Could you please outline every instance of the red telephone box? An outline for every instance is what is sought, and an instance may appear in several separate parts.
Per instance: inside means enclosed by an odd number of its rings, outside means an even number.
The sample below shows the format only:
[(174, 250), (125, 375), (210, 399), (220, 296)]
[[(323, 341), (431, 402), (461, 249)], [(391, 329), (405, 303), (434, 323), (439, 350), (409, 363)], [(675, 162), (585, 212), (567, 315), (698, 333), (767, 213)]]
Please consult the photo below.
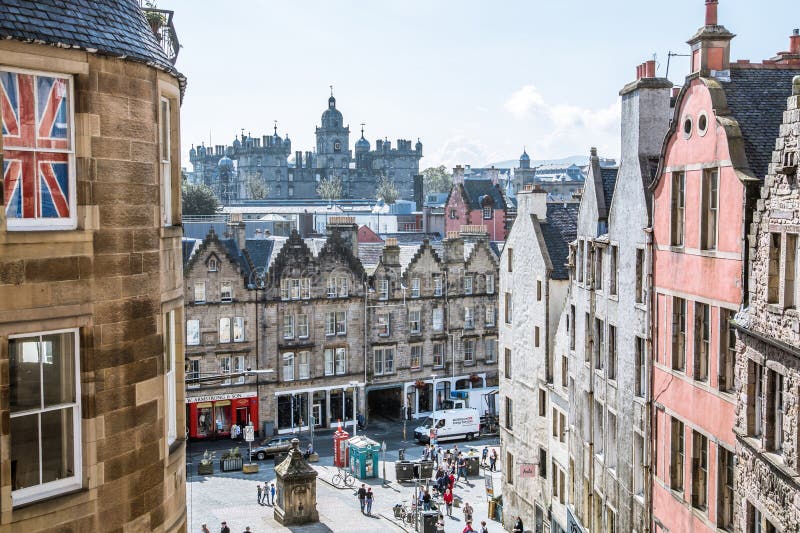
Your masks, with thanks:
[(347, 442), (349, 438), (349, 434), (341, 428), (341, 421), (337, 430), (333, 435), (334, 447), (334, 465), (338, 467), (345, 467), (348, 461), (348, 457)]

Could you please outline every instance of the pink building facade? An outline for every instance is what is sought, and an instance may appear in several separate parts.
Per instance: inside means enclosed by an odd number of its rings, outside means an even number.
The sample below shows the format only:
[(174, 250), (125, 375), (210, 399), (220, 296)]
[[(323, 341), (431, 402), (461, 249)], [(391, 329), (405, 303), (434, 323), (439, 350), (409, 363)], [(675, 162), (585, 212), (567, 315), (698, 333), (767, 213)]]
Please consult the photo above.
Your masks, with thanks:
[(782, 116), (782, 108), (772, 109), (770, 88), (797, 73), (797, 67), (780, 55), (761, 64), (730, 63), (730, 42), (734, 35), (717, 23), (717, 0), (706, 0), (706, 23), (688, 42), (692, 49), (692, 72), (678, 94), (671, 128), (664, 143), (660, 170), (653, 184), (653, 308), (654, 344), (652, 381), (653, 413), (653, 532), (689, 532), (733, 530), (734, 510), (735, 402), (734, 376), (736, 345), (730, 321), (743, 304), (746, 280), (745, 269), (744, 228), (749, 225), (758, 185), (765, 175)]
[(445, 205), (445, 229), (447, 233), (460, 231), (462, 226), (485, 226), (491, 241), (505, 241), (513, 219), (513, 207), (496, 180), (484, 178), (464, 178), (463, 168), (455, 167), (453, 174), (453, 185)]

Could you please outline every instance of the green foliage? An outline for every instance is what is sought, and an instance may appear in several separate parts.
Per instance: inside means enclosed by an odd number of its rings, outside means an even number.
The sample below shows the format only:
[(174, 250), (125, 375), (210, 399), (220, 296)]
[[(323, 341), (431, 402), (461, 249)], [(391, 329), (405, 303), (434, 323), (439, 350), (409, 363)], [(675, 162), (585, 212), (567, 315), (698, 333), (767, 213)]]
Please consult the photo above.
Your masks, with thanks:
[(203, 456), (200, 462), (200, 463), (204, 465), (207, 465), (211, 464), (214, 459), (215, 455), (216, 452), (205, 450), (203, 454)]
[(399, 196), (399, 193), (393, 180), (385, 176), (382, 176), (379, 181), (376, 190), (376, 194), (379, 199), (383, 200), (385, 204), (390, 205), (394, 204), (397, 200)]
[(330, 202), (337, 200), (342, 197), (342, 188), (341, 181), (337, 176), (332, 176), (329, 178), (323, 178), (319, 183), (316, 190), (318, 195), (322, 198)]
[(203, 184), (197, 185), (186, 183), (182, 184), (182, 215), (212, 215), (218, 213), (221, 208), (218, 200), (213, 191), (207, 186)]
[(429, 194), (438, 193), (449, 192), (452, 186), (452, 174), (448, 172), (444, 165), (439, 165), (441, 166), (427, 168), (422, 172), (423, 178), (423, 190), (425, 195)]

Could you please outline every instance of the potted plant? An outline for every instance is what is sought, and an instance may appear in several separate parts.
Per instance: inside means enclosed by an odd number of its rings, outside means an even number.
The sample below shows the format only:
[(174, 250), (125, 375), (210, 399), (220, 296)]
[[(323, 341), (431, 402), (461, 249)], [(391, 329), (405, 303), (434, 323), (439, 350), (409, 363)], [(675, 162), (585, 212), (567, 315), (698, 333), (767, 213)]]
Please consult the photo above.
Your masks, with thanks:
[(234, 447), (224, 453), (220, 462), (220, 467), (223, 472), (241, 470), (243, 465), (243, 460), (238, 447)]
[(474, 373), (473, 373), (469, 376), (469, 380), (474, 384), (477, 383), (481, 381), (481, 377), (478, 375)]
[(210, 452), (206, 449), (203, 456), (198, 465), (198, 475), (213, 475), (214, 471), (213, 461), (215, 452)]
[(155, 1), (151, 0), (147, 0), (145, 3), (145, 11), (144, 9), (145, 16), (155, 36), (159, 39), (162, 37), (160, 31), (167, 21), (166, 16), (161, 12), (158, 9)]
[(426, 385), (426, 383), (421, 379), (417, 379), (415, 382), (415, 387), (418, 389), (424, 389)]

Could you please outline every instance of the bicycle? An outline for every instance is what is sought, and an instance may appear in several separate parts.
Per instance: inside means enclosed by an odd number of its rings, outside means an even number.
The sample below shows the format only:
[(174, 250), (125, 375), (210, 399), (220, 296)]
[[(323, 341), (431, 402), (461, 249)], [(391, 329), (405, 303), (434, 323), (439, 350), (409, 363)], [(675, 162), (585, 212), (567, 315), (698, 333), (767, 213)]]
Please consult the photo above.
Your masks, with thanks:
[(413, 502), (410, 507), (403, 504), (396, 504), (394, 507), (394, 511), (395, 517), (399, 519), (401, 522), (405, 522), (413, 526), (415, 519), (416, 510), (416, 506)]
[(355, 484), (355, 478), (348, 470), (340, 468), (337, 474), (333, 475), (332, 482), (336, 487), (353, 487)]

